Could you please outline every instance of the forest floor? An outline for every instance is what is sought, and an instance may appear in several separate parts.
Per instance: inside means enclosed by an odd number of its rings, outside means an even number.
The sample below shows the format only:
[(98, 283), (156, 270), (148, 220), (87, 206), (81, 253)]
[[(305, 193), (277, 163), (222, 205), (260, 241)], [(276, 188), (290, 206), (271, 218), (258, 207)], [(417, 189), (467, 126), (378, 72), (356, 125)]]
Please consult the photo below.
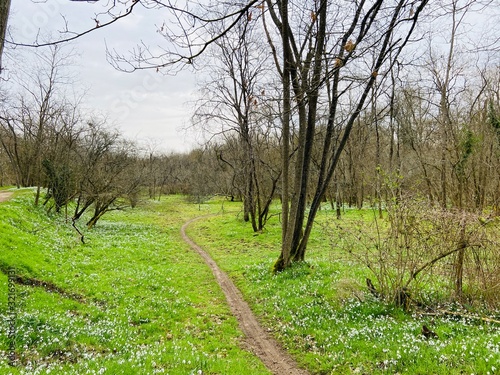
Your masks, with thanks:
[[(279, 374), (378, 374), (493, 375), (500, 369), (500, 311), (498, 307), (466, 306), (451, 303), (442, 296), (448, 283), (424, 279), (428, 288), (418, 295), (426, 302), (435, 300), (439, 303), (408, 311), (375, 298), (366, 288), (365, 277), (373, 277), (364, 262), (374, 243), (370, 235), (358, 240), (362, 230), (371, 232), (377, 212), (371, 210), (345, 209), (341, 220), (337, 219), (335, 210), (325, 209), (318, 214), (318, 223), (312, 233), (307, 262), (301, 262), (276, 275), (271, 268), (281, 247), (281, 223), (279, 215), (271, 215), (264, 231), (256, 234), (242, 217), (241, 203), (215, 199), (199, 204), (178, 195), (165, 196), (158, 200), (146, 200), (135, 209), (110, 211), (93, 230), (85, 230), (86, 243), (82, 243), (64, 215), (47, 214), (46, 207), (33, 205), (33, 188), (17, 192), (0, 206), (0, 290), (14, 290), (17, 304), (9, 309), (9, 293), (0, 293), (0, 374), (128, 374), (147, 375), (159, 373), (175, 375), (216, 374), (264, 375)], [(492, 240), (485, 254), (496, 254), (500, 241), (497, 222), (486, 228)], [(13, 310), (17, 314), (15, 351), (9, 351), (9, 317)], [(4, 201), (12, 190), (2, 189), (0, 196)], [(424, 326), (429, 327), (436, 335), (426, 336)], [(384, 218), (376, 227), (386, 229), (387, 222)], [(272, 212), (280, 212), (280, 202), (276, 202)], [(9, 361), (11, 353), (15, 356), (15, 367)], [(491, 264), (492, 270), (498, 270), (498, 262)], [(448, 270), (448, 264), (442, 264), (440, 270)]]
[(182, 238), (200, 255), (212, 271), (218, 283), (223, 291), (232, 312), (237, 319), (240, 327), (246, 337), (245, 341), (246, 349), (258, 356), (269, 370), (274, 374), (307, 375), (307, 371), (299, 368), (295, 362), (269, 334), (264, 329), (259, 323), (248, 304), (244, 299), (241, 293), (225, 272), (223, 272), (209, 254), (188, 237), (186, 233), (186, 228), (193, 222), (204, 218), (204, 216), (192, 219), (185, 223), (181, 229)]
[[(273, 374), (300, 375), (308, 375), (307, 371), (299, 368), (295, 361), (288, 354), (265, 330), (258, 321), (239, 290), (231, 280), (226, 273), (221, 270), (213, 259), (199, 246), (187, 236), (186, 229), (191, 223), (204, 217), (199, 217), (190, 220), (184, 224), (181, 230), (182, 239), (189, 244), (202, 258), (212, 271), (226, 298), (232, 312), (238, 321), (240, 328), (246, 336), (244, 345), (246, 350), (250, 351), (260, 358), (264, 364)], [(0, 202), (6, 201), (10, 199), (13, 193), (5, 191), (0, 191)]]

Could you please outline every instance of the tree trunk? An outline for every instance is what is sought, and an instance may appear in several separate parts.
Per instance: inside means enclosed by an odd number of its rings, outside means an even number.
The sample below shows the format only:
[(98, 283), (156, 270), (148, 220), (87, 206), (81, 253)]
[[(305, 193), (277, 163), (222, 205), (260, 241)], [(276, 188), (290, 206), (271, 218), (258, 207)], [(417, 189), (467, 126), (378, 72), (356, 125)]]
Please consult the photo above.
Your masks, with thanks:
[(287, 239), (289, 236), (289, 203), (290, 205), (289, 195), (290, 185), (289, 187), (290, 151), (290, 116), (291, 106), (290, 83), (290, 73), (292, 69), (292, 55), (289, 42), (290, 37), (289, 33), (288, 12), (288, 1), (282, 0), (280, 9), (279, 11), (282, 17), (281, 24), (281, 34), (283, 49), (283, 71), (282, 75), (283, 95), (282, 135), (282, 223), (282, 249), (279, 257), (274, 266), (274, 271), (277, 272), (287, 268), (290, 264), (290, 247), (287, 246)]
[[(354, 124), (363, 108), (368, 95), (374, 84), (379, 70), (387, 59), (388, 51), (392, 48), (396, 49), (395, 59), (412, 34), (418, 16), (428, 1), (422, 1), (411, 19), (413, 23), (398, 49), (391, 44), (394, 31), (406, 1), (399, 1), (395, 7), (390, 21), (379, 45), (373, 67), (359, 97), (355, 103), (347, 120), (340, 142), (335, 145), (338, 127), (336, 115), (339, 103), (340, 71), (344, 65), (353, 56), (354, 46), (363, 40), (371, 26), (375, 22), (384, 2), (380, 0), (371, 5), (367, 13), (363, 14), (364, 1), (356, 4), (356, 10), (350, 27), (339, 41), (340, 47), (338, 51), (335, 66), (326, 77), (322, 77), (325, 45), (328, 1), (319, 2), (317, 12), (311, 16), (314, 34), (311, 38), (305, 58), (300, 55), (300, 48), (294, 44), (288, 22), (288, 1), (282, 0), (280, 10), (281, 19), (280, 28), (283, 45), (283, 59), (284, 63), (283, 78), (284, 99), (283, 103), (284, 113), (283, 117), (284, 147), (289, 147), (290, 99), (290, 88), (292, 89), (298, 113), (299, 133), (297, 141), (296, 166), (290, 212), (288, 208), (288, 162), (289, 152), (283, 152), (284, 189), (283, 194), (283, 241), (281, 254), (274, 266), (274, 271), (280, 271), (289, 266), (291, 262), (304, 260), (307, 245), (315, 218)], [(319, 91), (324, 82), (331, 86), (328, 102), (329, 111), (325, 138), (322, 147), (321, 161), (318, 173), (318, 179), (313, 187), (314, 193), (307, 220), (305, 218), (307, 194), (314, 141)], [(351, 39), (357, 31), (355, 44)]]
[(2, 66), (2, 57), (7, 26), (10, 7), (10, 0), (0, 0), (0, 75), (3, 69)]
[(468, 243), (466, 239), (466, 219), (464, 218), (460, 224), (460, 237), (458, 245), (458, 250), (454, 267), (455, 273), (455, 294), (458, 300), (461, 301), (463, 300), (463, 273), (464, 265), (465, 251), (468, 246)]

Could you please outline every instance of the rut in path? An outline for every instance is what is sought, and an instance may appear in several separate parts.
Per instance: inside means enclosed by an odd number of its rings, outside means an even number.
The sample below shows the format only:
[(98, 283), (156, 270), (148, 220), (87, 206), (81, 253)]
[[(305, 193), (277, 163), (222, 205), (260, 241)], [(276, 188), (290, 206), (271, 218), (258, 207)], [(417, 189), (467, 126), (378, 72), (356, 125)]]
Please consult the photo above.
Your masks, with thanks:
[(237, 318), (240, 328), (246, 336), (246, 348), (259, 357), (264, 364), (273, 374), (280, 375), (307, 375), (308, 372), (299, 368), (295, 362), (265, 330), (261, 326), (247, 303), (243, 298), (242, 294), (230, 279), (225, 272), (222, 271), (211, 257), (199, 246), (186, 235), (185, 230), (191, 223), (204, 217), (200, 217), (187, 221), (181, 228), (181, 234), (183, 238), (205, 261), (212, 271), (218, 283), (221, 287), (225, 295), (233, 315)]

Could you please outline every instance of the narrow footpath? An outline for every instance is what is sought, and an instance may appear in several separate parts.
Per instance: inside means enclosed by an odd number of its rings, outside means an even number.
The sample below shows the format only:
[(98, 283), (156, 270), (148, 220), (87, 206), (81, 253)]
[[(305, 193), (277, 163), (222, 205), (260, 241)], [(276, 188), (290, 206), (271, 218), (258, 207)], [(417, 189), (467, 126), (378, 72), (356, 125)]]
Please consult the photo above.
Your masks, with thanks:
[(233, 315), (237, 318), (240, 328), (246, 336), (245, 342), (247, 349), (259, 357), (267, 368), (275, 375), (308, 375), (307, 371), (300, 369), (293, 359), (281, 347), (263, 328), (259, 323), (239, 290), (230, 279), (225, 272), (222, 271), (211, 257), (205, 251), (186, 235), (186, 228), (193, 222), (204, 217), (199, 217), (186, 222), (181, 229), (181, 234), (184, 240), (201, 256), (212, 271), (217, 281), (221, 287), (225, 295)]
[(13, 194), (12, 192), (6, 191), (0, 191), (0, 202), (7, 201)]

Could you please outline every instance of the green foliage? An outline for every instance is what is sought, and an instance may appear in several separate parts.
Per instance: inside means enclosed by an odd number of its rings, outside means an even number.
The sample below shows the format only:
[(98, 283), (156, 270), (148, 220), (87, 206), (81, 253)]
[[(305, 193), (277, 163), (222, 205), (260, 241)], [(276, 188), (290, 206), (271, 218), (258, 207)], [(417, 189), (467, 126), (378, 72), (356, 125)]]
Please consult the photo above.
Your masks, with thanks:
[(71, 193), (70, 189), (71, 177), (71, 173), (70, 168), (66, 165), (56, 167), (52, 161), (46, 158), (42, 163), (48, 178), (48, 192), (47, 201), (53, 198), (56, 212), (60, 212), (61, 208), (68, 203)]
[(474, 147), (478, 144), (479, 140), (469, 128), (465, 127), (462, 132), (462, 139), (460, 143), (459, 149), (459, 153), (460, 153), (458, 162), (454, 166), (455, 171), (458, 176), (462, 178), (465, 173), (465, 170), (467, 162), (474, 151)]
[(499, 145), (500, 143), (500, 114), (495, 110), (494, 106), (493, 101), (489, 101), (488, 115), (488, 119), (490, 124), (495, 132), (496, 135), (498, 139)]

